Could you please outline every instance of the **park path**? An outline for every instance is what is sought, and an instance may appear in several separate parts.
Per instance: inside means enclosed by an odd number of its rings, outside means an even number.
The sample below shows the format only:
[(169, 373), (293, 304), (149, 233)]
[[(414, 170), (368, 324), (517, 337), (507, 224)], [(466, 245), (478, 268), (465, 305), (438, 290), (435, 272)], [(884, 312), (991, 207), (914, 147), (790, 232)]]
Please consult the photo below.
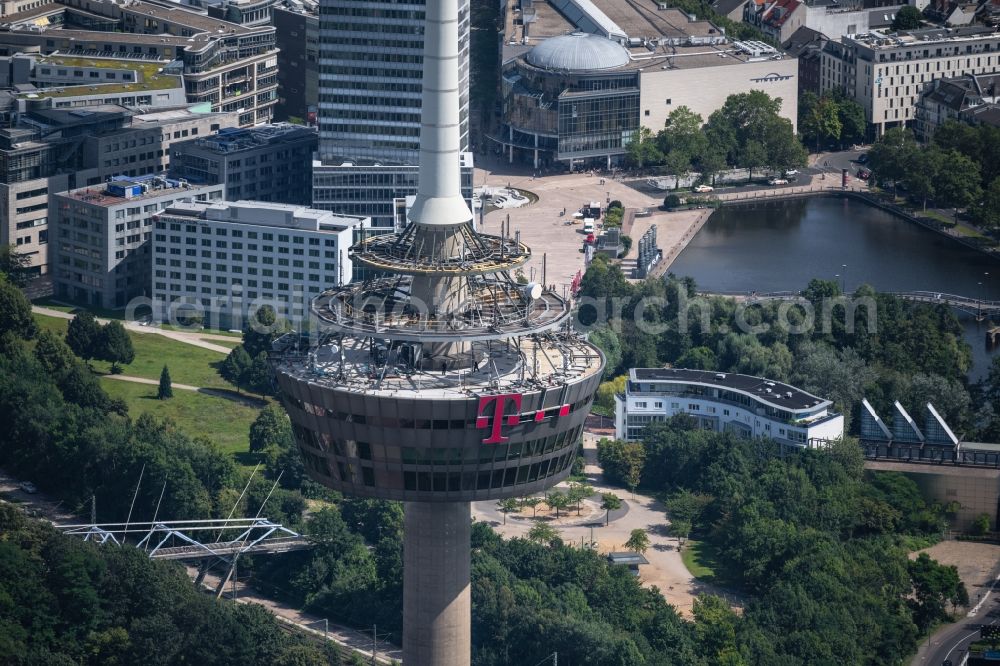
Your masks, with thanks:
[[(212, 343), (208, 340), (239, 342), (239, 338), (213, 334), (166, 330), (153, 326), (143, 326), (136, 322), (123, 322), (124, 326), (130, 331), (140, 334), (157, 334), (172, 340), (228, 355), (232, 348)], [(73, 319), (74, 315), (60, 310), (32, 305), (32, 311), (41, 315), (64, 319)], [(108, 319), (96, 318), (99, 323), (106, 324)]]
[[(373, 648), (371, 635), (331, 622), (320, 616), (305, 612), (290, 605), (262, 595), (244, 582), (236, 582), (236, 600), (241, 603), (256, 603), (266, 608), (281, 620), (309, 633), (314, 636), (326, 636), (327, 639), (356, 652), (370, 660)], [(378, 630), (379, 642), (377, 648), (378, 663), (389, 664), (391, 659), (402, 663), (402, 651), (398, 646), (385, 641), (382, 630)], [(219, 583), (219, 576), (210, 573), (205, 576), (204, 586), (208, 589), (215, 590)], [(197, 567), (187, 565), (186, 569), (193, 580), (198, 574)], [(232, 599), (233, 582), (229, 582), (223, 598)]]
[[(239, 394), (230, 390), (210, 387), (201, 387), (171, 382), (171, 388), (197, 392), (243, 403), (254, 408), (262, 408), (267, 406), (267, 401), (249, 395)], [(109, 374), (101, 376), (105, 379), (111, 379), (155, 386), (160, 385), (158, 380), (134, 376)]]
[[(159, 386), (159, 381), (153, 379), (138, 377), (136, 376), (108, 374), (103, 376), (103, 378), (149, 385), (155, 386)], [(190, 385), (171, 382), (171, 388), (190, 391), (202, 391), (202, 388)]]
[[(603, 510), (595, 516), (591, 507), (592, 520), (580, 524), (569, 517), (556, 521), (545, 520), (558, 530), (565, 542), (577, 542), (596, 541), (598, 551), (604, 553), (622, 550), (633, 529), (646, 529), (651, 545), (644, 555), (650, 563), (641, 567), (640, 576), (644, 587), (655, 586), (683, 617), (691, 618), (694, 599), (701, 594), (715, 594), (726, 597), (732, 605), (740, 603), (729, 594), (694, 578), (683, 563), (676, 538), (669, 536), (669, 525), (664, 506), (655, 498), (637, 493), (632, 495), (618, 487), (608, 485), (596, 460), (597, 434), (584, 432), (585, 473), (589, 484), (598, 492), (613, 492), (627, 504), (628, 510), (612, 514), (611, 524), (605, 527)], [(486, 522), (506, 538), (525, 537), (535, 522), (527, 510), (521, 514), (508, 514), (506, 525), (494, 502), (478, 502), (473, 504), (474, 519)]]

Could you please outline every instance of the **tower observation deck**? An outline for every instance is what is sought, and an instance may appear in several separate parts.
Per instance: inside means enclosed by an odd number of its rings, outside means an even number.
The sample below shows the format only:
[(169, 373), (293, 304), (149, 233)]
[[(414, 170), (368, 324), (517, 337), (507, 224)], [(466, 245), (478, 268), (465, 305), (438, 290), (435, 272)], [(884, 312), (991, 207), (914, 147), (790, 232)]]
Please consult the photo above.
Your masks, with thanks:
[(272, 364), (308, 474), (317, 482), (347, 494), (404, 501), (404, 660), (408, 666), (466, 666), (470, 661), (470, 502), (528, 495), (551, 487), (567, 478), (605, 362), (601, 352), (571, 331), (569, 299), (542, 284), (519, 284), (509, 273), (529, 259), (530, 249), (506, 229), (496, 236), (478, 233), (460, 191), (457, 0), (428, 0), (426, 5), (420, 179), (409, 226), (401, 233), (364, 240), (352, 249), (353, 259), (376, 269), (380, 277), (326, 291), (311, 302), (313, 326), (308, 334), (292, 333), (274, 341)]

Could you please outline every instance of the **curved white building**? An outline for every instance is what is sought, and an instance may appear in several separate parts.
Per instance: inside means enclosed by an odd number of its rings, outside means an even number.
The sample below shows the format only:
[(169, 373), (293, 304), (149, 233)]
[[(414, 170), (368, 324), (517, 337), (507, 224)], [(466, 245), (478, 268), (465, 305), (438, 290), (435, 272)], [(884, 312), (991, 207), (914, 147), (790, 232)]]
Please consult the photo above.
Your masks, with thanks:
[(749, 375), (698, 370), (667, 368), (663, 369), (630, 369), (625, 395), (616, 396), (615, 425), (617, 438), (629, 441), (641, 439), (643, 429), (651, 423), (668, 419), (678, 414), (687, 414), (697, 419), (700, 427), (721, 432), (733, 432), (745, 437), (767, 437), (787, 446), (805, 447), (842, 437), (844, 433), (844, 415), (832, 411), (832, 402), (787, 384)]

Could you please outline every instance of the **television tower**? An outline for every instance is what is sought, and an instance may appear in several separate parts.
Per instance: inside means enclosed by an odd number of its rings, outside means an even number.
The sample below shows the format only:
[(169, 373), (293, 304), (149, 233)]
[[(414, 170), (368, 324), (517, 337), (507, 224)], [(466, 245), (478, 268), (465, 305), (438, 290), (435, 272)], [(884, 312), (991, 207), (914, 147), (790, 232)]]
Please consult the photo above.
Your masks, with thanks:
[(470, 566), (471, 502), (529, 495), (555, 486), (568, 475), (604, 365), (602, 353), (570, 330), (570, 300), (542, 284), (519, 284), (509, 272), (528, 261), (531, 252), (509, 228), (494, 236), (476, 232), (460, 187), (458, 0), (429, 0), (426, 4), (419, 186), (408, 227), (399, 233), (366, 239), (351, 249), (353, 259), (373, 268), (380, 277), (323, 292), (312, 301), (310, 334), (291, 333), (275, 341), (272, 357), (274, 371), (310, 478), (348, 495), (404, 501), (404, 661), (407, 666), (467, 666), (470, 662)]

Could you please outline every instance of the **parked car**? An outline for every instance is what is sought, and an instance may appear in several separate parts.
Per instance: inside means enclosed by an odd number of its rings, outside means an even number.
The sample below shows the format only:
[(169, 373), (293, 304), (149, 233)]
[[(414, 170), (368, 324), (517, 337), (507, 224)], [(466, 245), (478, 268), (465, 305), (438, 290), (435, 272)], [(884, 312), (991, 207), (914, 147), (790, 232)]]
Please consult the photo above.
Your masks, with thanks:
[(695, 187), (694, 191), (698, 193), (705, 193), (714, 191), (714, 187), (707, 185), (703, 184)]
[(35, 485), (29, 481), (25, 481), (19, 484), (20, 489), (24, 492), (30, 494), (34, 494), (38, 491)]
[(856, 161), (861, 164), (866, 164), (869, 158), (869, 157), (868, 153), (864, 153), (860, 155), (859, 156)]
[(788, 177), (798, 175), (799, 171), (795, 169), (791, 169), (784, 172), (785, 176)]
[(858, 178), (864, 180), (868, 180), (871, 175), (871, 171), (865, 168), (860, 168), (856, 174)]
[(786, 179), (782, 178), (771, 178), (768, 182), (768, 184), (773, 186), (782, 185), (786, 185), (790, 182)]

